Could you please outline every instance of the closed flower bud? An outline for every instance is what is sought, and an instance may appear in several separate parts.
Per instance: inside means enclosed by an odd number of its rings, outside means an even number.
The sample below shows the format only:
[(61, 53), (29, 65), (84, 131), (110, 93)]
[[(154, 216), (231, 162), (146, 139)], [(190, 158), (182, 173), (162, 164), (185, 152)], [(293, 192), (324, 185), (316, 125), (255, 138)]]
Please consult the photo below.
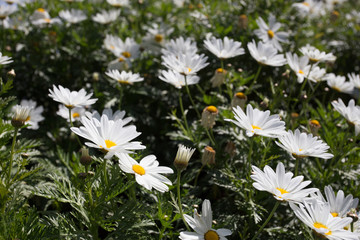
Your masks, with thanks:
[(8, 72), (7, 73), (8, 80), (14, 80), (15, 76), (16, 78), (16, 74), (14, 70), (15, 69), (12, 69)]
[(229, 155), (232, 159), (235, 155), (236, 151), (236, 147), (234, 142), (230, 141), (226, 144), (224, 151), (229, 154)]
[(208, 165), (206, 164), (213, 165), (215, 164), (215, 156), (216, 152), (215, 151), (212, 147), (208, 146), (207, 145), (204, 149), (204, 150), (201, 161), (203, 165)]
[(269, 105), (269, 99), (265, 97), (263, 100), (263, 101), (260, 102), (260, 107), (264, 109), (267, 109)]
[(239, 18), (238, 25), (241, 30), (246, 30), (248, 25), (248, 17), (244, 14), (240, 15)]
[(314, 136), (317, 135), (318, 135), (318, 131), (321, 127), (320, 123), (316, 120), (309, 120), (309, 125), (311, 132)]
[(27, 106), (16, 105), (13, 109), (14, 113), (13, 117), (11, 121), (12, 126), (19, 128), (23, 126), (24, 126), (25, 122), (30, 119), (30, 112), (33, 109)]
[(188, 163), (191, 157), (195, 150), (195, 149), (188, 148), (183, 145), (180, 144), (178, 148), (177, 154), (174, 161), (174, 166), (175, 166), (177, 170), (182, 171), (186, 169), (188, 165)]
[(235, 107), (240, 106), (243, 110), (244, 108), (247, 100), (247, 96), (243, 93), (241, 92), (237, 92), (234, 96), (232, 100), (231, 105), (233, 108), (237, 108)]
[(226, 74), (227, 74), (227, 71), (226, 70), (222, 68), (218, 68), (215, 72), (214, 76), (211, 79), (212, 87), (218, 87), (222, 84), (224, 83)]
[(92, 161), (92, 159), (90, 155), (89, 154), (89, 149), (84, 147), (82, 149), (81, 147), (81, 152), (80, 163), (85, 166), (90, 165)]
[(214, 106), (209, 106), (205, 108), (202, 113), (201, 124), (204, 128), (208, 129), (212, 128), (215, 124), (215, 119), (218, 114), (218, 109)]
[(99, 80), (99, 73), (98, 72), (94, 72), (92, 75), (93, 80), (94, 82), (98, 82)]
[(347, 217), (349, 217), (353, 219), (353, 222), (357, 222), (359, 219), (358, 215), (356, 213), (356, 209), (352, 208), (354, 209), (352, 209), (347, 213)]

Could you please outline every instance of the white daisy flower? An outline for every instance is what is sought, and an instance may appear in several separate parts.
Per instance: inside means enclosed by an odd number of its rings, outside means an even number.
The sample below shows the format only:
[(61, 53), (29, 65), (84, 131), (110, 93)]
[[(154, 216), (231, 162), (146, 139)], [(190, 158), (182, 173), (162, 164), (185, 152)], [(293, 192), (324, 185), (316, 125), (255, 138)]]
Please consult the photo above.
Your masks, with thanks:
[(303, 2), (297, 3), (293, 3), (292, 6), (297, 9), (299, 14), (304, 17), (304, 16), (317, 17), (322, 16), (327, 12), (324, 10), (324, 6), (323, 2), (314, 0), (306, 0)]
[(326, 74), (326, 70), (317, 66), (312, 65), (314, 66), (311, 69), (311, 71), (309, 75), (308, 79), (314, 82), (320, 82), (325, 80), (324, 78)]
[(97, 101), (97, 99), (89, 99), (92, 95), (92, 93), (88, 94), (86, 92), (83, 88), (79, 91), (70, 91), (69, 89), (65, 88), (60, 85), (57, 88), (54, 84), (53, 86), (53, 90), (49, 89), (50, 94), (48, 95), (54, 99), (52, 100), (59, 102), (63, 104), (68, 108), (78, 107), (91, 105)]
[(232, 234), (231, 230), (222, 228), (217, 230), (212, 228), (212, 213), (211, 204), (209, 200), (205, 199), (202, 204), (202, 212), (200, 216), (195, 208), (194, 211), (194, 217), (188, 216), (190, 215), (184, 214), (184, 216), (186, 221), (189, 225), (195, 232), (180, 232), (180, 239), (185, 240), (227, 240), (226, 236), (228, 236)]
[(107, 11), (105, 10), (101, 10), (101, 12), (96, 14), (95, 16), (92, 16), (92, 20), (101, 24), (108, 24), (116, 20), (117, 20), (120, 15), (121, 10), (111, 10)]
[(12, 58), (7, 56), (2, 56), (2, 54), (0, 51), (0, 65), (3, 65), (8, 64), (12, 62), (14, 61), (10, 59)]
[(174, 28), (170, 27), (167, 25), (163, 23), (159, 24), (155, 23), (152, 23), (152, 25), (145, 28), (147, 32), (146, 36), (143, 38), (142, 45), (144, 49), (149, 50), (153, 53), (157, 54), (161, 53), (161, 50), (164, 45), (168, 42), (167, 39), (174, 30)]
[(122, 61), (126, 60), (135, 59), (139, 57), (140, 53), (140, 45), (132, 38), (126, 38), (125, 41), (116, 36), (111, 35), (107, 34), (104, 43), (105, 48), (111, 51), (115, 56), (119, 58), (118, 61)]
[(119, 158), (119, 165), (122, 170), (127, 173), (134, 174), (136, 182), (144, 187), (149, 190), (153, 188), (160, 192), (165, 192), (169, 191), (168, 185), (172, 185), (172, 182), (167, 178), (160, 174), (171, 174), (174, 172), (171, 168), (163, 166), (159, 166), (159, 162), (156, 160), (156, 156), (152, 155), (149, 155), (143, 158), (139, 163), (127, 154), (116, 154)]
[(173, 54), (177, 55), (184, 54), (184, 55), (196, 53), (198, 50), (196, 43), (189, 38), (184, 39), (183, 37), (179, 37), (178, 39), (172, 40), (166, 44), (165, 45), (163, 50), (162, 48), (162, 54), (164, 55)]
[(344, 218), (334, 217), (330, 214), (330, 207), (328, 203), (320, 203), (314, 199), (305, 201), (297, 206), (296, 204), (290, 203), (290, 205), (296, 216), (304, 223), (317, 233), (323, 236), (328, 239), (335, 240), (358, 240), (360, 235), (358, 233), (354, 233), (350, 231), (344, 230), (353, 220), (349, 217)]
[(51, 18), (49, 13), (44, 9), (42, 8), (38, 8), (30, 17), (31, 23), (35, 25), (44, 25), (59, 24), (61, 23), (60, 19), (56, 18)]
[(198, 76), (194, 75), (190, 75), (186, 76), (186, 84), (185, 81), (185, 76), (179, 73), (172, 70), (167, 70), (169, 71), (162, 70), (159, 79), (170, 84), (179, 89), (180, 89), (187, 84), (187, 85), (191, 85), (196, 84), (198, 83), (200, 79)]
[(234, 116), (236, 120), (228, 119), (224, 120), (232, 122), (246, 131), (246, 136), (251, 137), (257, 135), (274, 138), (278, 137), (282, 135), (286, 134), (285, 129), (285, 122), (281, 121), (279, 116), (276, 114), (270, 116), (270, 111), (268, 110), (264, 112), (257, 109), (253, 109), (253, 107), (248, 103), (246, 110), (246, 115), (239, 105), (233, 109)]
[(296, 129), (294, 133), (290, 130), (284, 135), (278, 137), (279, 142), (275, 142), (278, 146), (282, 148), (291, 154), (294, 158), (297, 157), (299, 158), (304, 157), (316, 157), (325, 159), (329, 159), (333, 157), (333, 154), (327, 152), (329, 146), (317, 137), (313, 137), (313, 134), (300, 133), (299, 129)]
[(70, 9), (72, 10), (62, 10), (59, 12), (59, 16), (67, 22), (73, 24), (74, 24), (78, 23), (87, 19), (87, 17), (83, 11), (74, 9)]
[(110, 158), (116, 153), (131, 153), (135, 150), (146, 149), (140, 142), (129, 142), (141, 134), (136, 131), (136, 127), (133, 125), (124, 126), (124, 122), (120, 119), (114, 121), (108, 119), (107, 115), (102, 115), (101, 119), (84, 117), (81, 118), (81, 123), (84, 125), (79, 128), (73, 127), (70, 129), (76, 134), (92, 142), (86, 142), (85, 145), (105, 151), (107, 153), (105, 157)]
[(128, 117), (124, 118), (126, 113), (127, 112), (118, 110), (114, 112), (109, 108), (107, 108), (103, 110), (102, 114), (101, 116), (96, 110), (91, 113), (92, 112), (85, 112), (85, 114), (89, 119), (94, 118), (98, 119), (99, 123), (102, 115), (106, 115), (107, 116), (109, 120), (117, 121), (118, 120), (122, 120), (124, 126), (133, 120), (131, 117)]
[(183, 145), (179, 144), (177, 153), (174, 161), (174, 165), (178, 170), (182, 171), (186, 169), (188, 165), (188, 163), (191, 157), (195, 151), (195, 148), (189, 148)]
[(302, 83), (304, 80), (309, 74), (309, 72), (311, 67), (309, 64), (308, 66), (309, 60), (307, 56), (303, 56), (299, 58), (296, 53), (294, 54), (289, 53), (291, 52), (287, 52), (286, 55), (287, 60), (290, 67), (295, 73), (296, 74), (298, 83)]
[(162, 64), (170, 69), (174, 70), (175, 71), (184, 75), (193, 75), (195, 74), (202, 69), (206, 67), (209, 63), (206, 62), (208, 58), (203, 54), (200, 55), (187, 53), (187, 54), (174, 55), (174, 54), (163, 55), (162, 58)]
[[(71, 109), (71, 117), (72, 121), (80, 121), (81, 117), (85, 116), (85, 108), (81, 107), (75, 107)], [(56, 112), (57, 114), (58, 115), (65, 119), (69, 122), (70, 121), (69, 114), (69, 109), (63, 105), (60, 104), (59, 106), (59, 110)]]
[(20, 105), (26, 107), (30, 108), (31, 110), (28, 117), (26, 118), (25, 123), (30, 125), (26, 128), (30, 129), (37, 130), (39, 127), (38, 123), (44, 120), (44, 118), (42, 115), (43, 110), (44, 110), (43, 106), (37, 106), (37, 104), (35, 101), (31, 100), (21, 100)]
[(116, 82), (122, 84), (127, 85), (131, 85), (135, 82), (140, 82), (144, 80), (139, 74), (135, 73), (133, 74), (131, 71), (129, 72), (122, 71), (121, 73), (117, 70), (110, 70), (104, 74), (106, 74), (106, 75)]
[(130, 5), (129, 0), (107, 0), (107, 3), (114, 7), (125, 7)]
[(360, 106), (355, 105), (355, 103), (354, 99), (352, 99), (348, 102), (348, 106), (346, 106), (342, 100), (342, 99), (339, 98), (337, 101), (335, 100), (331, 103), (337, 112), (338, 111), (348, 122), (349, 123), (355, 127), (355, 131), (356, 137), (360, 132)]
[(258, 190), (262, 191), (266, 191), (273, 194), (274, 198), (280, 201), (299, 202), (306, 198), (309, 194), (314, 192), (318, 190), (317, 188), (311, 188), (303, 189), (311, 183), (311, 181), (303, 181), (304, 177), (302, 176), (297, 176), (293, 178), (293, 172), (285, 172), (285, 168), (283, 163), (279, 162), (276, 168), (276, 172), (270, 167), (266, 165), (263, 171), (255, 166), (251, 166), (253, 171), (251, 177), (254, 181), (253, 186)]
[(258, 46), (254, 40), (253, 41), (248, 43), (247, 46), (251, 55), (259, 64), (273, 66), (282, 66), (286, 64), (286, 60), (283, 55), (284, 54), (276, 54), (278, 53), (277, 49), (270, 44), (269, 43), (265, 44), (261, 42), (258, 43)]
[(354, 91), (354, 86), (353, 82), (347, 82), (345, 76), (338, 76), (332, 73), (325, 75), (324, 80), (328, 81), (327, 82), (327, 85), (333, 89), (339, 92), (350, 94), (352, 94)]
[(206, 48), (220, 59), (226, 59), (234, 57), (241, 55), (243, 55), (245, 52), (243, 48), (241, 48), (241, 42), (235, 41), (226, 37), (222, 40), (223, 39), (218, 39), (214, 37), (212, 37), (205, 40), (204, 39), (204, 44)]
[(332, 53), (328, 53), (322, 52), (316, 48), (308, 44), (304, 47), (301, 47), (299, 50), (302, 54), (308, 57), (311, 63), (324, 62), (333, 62), (337, 59), (336, 58)]
[(12, 5), (2, 4), (0, 6), (0, 21), (5, 19), (6, 18), (10, 15), (17, 11), (17, 9), (16, 5)]
[(352, 82), (354, 86), (355, 87), (359, 89), (360, 89), (360, 75), (358, 74), (352, 73), (347, 75), (351, 83)]
[(270, 14), (268, 19), (269, 23), (269, 25), (266, 24), (264, 20), (260, 17), (255, 21), (258, 25), (260, 29), (257, 29), (253, 32), (265, 43), (269, 43), (275, 47), (278, 51), (282, 51), (282, 47), (279, 42), (287, 43), (289, 34), (286, 32), (278, 32), (281, 26), (281, 23), (277, 22), (276, 21), (276, 17), (272, 14)]
[(319, 200), (321, 202), (328, 203), (330, 207), (330, 212), (333, 217), (337, 217), (344, 218), (351, 209), (353, 209), (357, 208), (357, 207), (359, 200), (358, 198), (352, 198), (354, 197), (350, 194), (345, 197), (344, 191), (340, 190), (338, 191), (336, 197), (334, 191), (331, 186), (325, 186), (325, 189), (326, 201), (320, 191), (316, 192), (315, 199)]

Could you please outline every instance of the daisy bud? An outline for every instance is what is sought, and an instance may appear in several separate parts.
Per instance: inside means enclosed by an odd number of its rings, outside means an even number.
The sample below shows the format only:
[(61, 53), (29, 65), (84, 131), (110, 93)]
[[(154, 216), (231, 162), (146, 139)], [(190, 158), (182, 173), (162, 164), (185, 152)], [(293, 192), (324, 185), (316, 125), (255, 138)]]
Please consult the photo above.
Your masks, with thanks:
[(267, 109), (269, 104), (269, 99), (265, 97), (263, 100), (263, 101), (260, 102), (260, 107), (264, 109)]
[(356, 213), (356, 209), (352, 208), (354, 209), (352, 209), (347, 213), (347, 217), (349, 217), (353, 219), (353, 222), (357, 222), (359, 218), (357, 214)]
[(7, 71), (7, 76), (8, 80), (14, 80), (14, 79), (16, 76), (14, 69), (11, 69), (8, 73)]
[(247, 99), (247, 96), (245, 94), (241, 92), (237, 92), (234, 96), (232, 100), (231, 105), (233, 108), (239, 106), (243, 109), (244, 109)]
[(236, 147), (234, 142), (230, 141), (226, 144), (224, 151), (229, 154), (229, 155), (232, 159), (235, 155), (236, 151)]
[(81, 147), (81, 152), (80, 163), (85, 166), (90, 165), (92, 161), (92, 159), (90, 155), (89, 154), (89, 149), (84, 147), (82, 149)]
[(321, 127), (320, 123), (316, 120), (309, 120), (309, 125), (311, 132), (314, 136), (318, 135), (318, 131)]
[(215, 124), (215, 119), (218, 114), (218, 109), (214, 106), (209, 106), (205, 108), (202, 113), (201, 123), (204, 128), (208, 129), (212, 128)]
[(238, 27), (242, 30), (246, 30), (248, 25), (248, 19), (246, 15), (244, 14), (243, 14), (239, 16)]
[(206, 164), (213, 165), (215, 164), (215, 156), (216, 152), (215, 151), (212, 147), (208, 146), (207, 145), (204, 149), (204, 150), (201, 161), (203, 165), (208, 165)]
[(338, 11), (334, 10), (331, 14), (330, 16), (330, 20), (333, 22), (334, 22), (339, 18), (340, 14)]
[(12, 126), (16, 127), (14, 128), (19, 128), (23, 126), (24, 126), (25, 122), (30, 119), (30, 112), (33, 109), (27, 106), (16, 105), (13, 109), (14, 113), (13, 117), (11, 121)]
[(94, 82), (98, 82), (99, 80), (99, 73), (98, 72), (94, 72), (92, 75), (93, 80)]
[(175, 166), (177, 170), (182, 171), (186, 169), (188, 165), (188, 163), (191, 157), (195, 150), (195, 149), (188, 148), (183, 145), (180, 144), (178, 148), (177, 154), (174, 161), (174, 166)]
[(226, 74), (227, 72), (226, 70), (222, 68), (218, 68), (215, 72), (214, 76), (211, 78), (210, 82), (212, 83), (212, 87), (218, 87), (222, 84), (224, 83)]

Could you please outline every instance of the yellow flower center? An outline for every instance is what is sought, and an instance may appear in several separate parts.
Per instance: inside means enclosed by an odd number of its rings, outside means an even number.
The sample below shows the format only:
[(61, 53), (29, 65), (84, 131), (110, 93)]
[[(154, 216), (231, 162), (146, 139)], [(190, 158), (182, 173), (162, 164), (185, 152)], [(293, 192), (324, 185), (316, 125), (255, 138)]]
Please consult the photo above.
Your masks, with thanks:
[(299, 151), (303, 151), (304, 150), (300, 148)]
[(242, 99), (246, 99), (246, 95), (245, 94), (241, 92), (237, 92), (235, 95), (236, 97)]
[(309, 58), (309, 59), (311, 63), (315, 63), (319, 61), (319, 59), (313, 58)]
[(44, 21), (48, 23), (52, 22), (51, 21), (51, 19), (47, 18), (45, 18)]
[(334, 87), (332, 88), (338, 92), (341, 92), (340, 88), (336, 87)]
[(259, 127), (254, 125), (251, 125), (254, 130), (256, 129), (263, 130)]
[(310, 6), (310, 4), (306, 2), (303, 2), (302, 4), (308, 7)]
[(162, 42), (164, 38), (163, 35), (159, 34), (156, 34), (154, 38), (156, 42), (160, 43), (161, 42)]
[[(321, 228), (328, 229), (326, 226), (321, 223), (317, 222), (316, 221), (313, 225), (314, 227), (318, 229)], [(329, 232), (325, 233), (325, 235), (330, 235), (333, 233), (331, 231), (327, 231)]]
[(30, 120), (31, 118), (32, 117), (28, 116), (25, 121), (26, 122)]
[(126, 58), (130, 58), (131, 57), (131, 53), (126, 51), (121, 53), (123, 54), (122, 55)]
[(273, 31), (272, 30), (268, 30), (267, 33), (270, 39), (271, 37), (271, 40), (274, 36), (275, 35)]
[(224, 71), (224, 69), (220, 68), (219, 68), (215, 71), (218, 73), (223, 73)]
[(337, 212), (333, 212), (330, 214), (334, 217), (338, 217), (339, 214)]
[(118, 57), (118, 62), (122, 62), (126, 60), (125, 59), (121, 57), (119, 59)]
[(204, 239), (207, 240), (218, 240), (220, 239), (218, 234), (216, 234), (218, 233), (212, 230), (207, 231), (204, 235)]
[(108, 46), (110, 47), (110, 49), (114, 50), (115, 48), (116, 47), (112, 45)]
[(76, 118), (80, 117), (80, 114), (76, 112), (72, 114), (73, 119), (74, 118)]
[(218, 111), (216, 107), (214, 106), (209, 106), (205, 109), (208, 111), (212, 113), (216, 113)]
[(145, 170), (142, 166), (138, 165), (136, 165), (136, 164), (132, 166), (133, 171), (138, 174), (140, 175), (144, 175), (145, 174)]
[(303, 75), (304, 73), (301, 69), (297, 72)]
[(118, 80), (118, 83), (126, 85), (130, 85), (130, 82), (129, 82), (125, 80)]
[(189, 74), (192, 70), (191, 68), (188, 68), (188, 69)]
[(45, 11), (46, 10), (42, 8), (38, 8), (37, 11), (40, 12), (44, 13)]
[(105, 140), (106, 147), (109, 148), (110, 148), (117, 145), (117, 144), (110, 140)]
[(310, 123), (317, 126), (320, 126), (320, 123), (316, 120), (311, 120)]
[(280, 188), (275, 188), (281, 192), (281, 194), (290, 193), (284, 189)]

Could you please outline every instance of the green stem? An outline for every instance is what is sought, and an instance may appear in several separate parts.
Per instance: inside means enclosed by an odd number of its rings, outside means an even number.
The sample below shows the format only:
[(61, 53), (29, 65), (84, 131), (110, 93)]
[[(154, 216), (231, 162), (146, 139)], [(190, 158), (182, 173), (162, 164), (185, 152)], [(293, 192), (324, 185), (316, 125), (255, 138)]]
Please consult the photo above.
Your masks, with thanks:
[(104, 176), (104, 180), (106, 187), (108, 186), (107, 171), (106, 166), (107, 168), (107, 160), (108, 159), (104, 158), (104, 169), (103, 167), (104, 174), (103, 172)]
[(181, 172), (182, 171), (178, 170), (177, 177), (177, 188), (178, 204), (179, 212), (184, 223), (186, 227), (187, 231), (190, 231), (190, 229), (187, 223), (183, 214), (182, 206), (181, 201), (181, 194), (180, 190), (181, 180)]
[(187, 82), (187, 77), (188, 76), (184, 75), (185, 83), (185, 87), (190, 100), (193, 107), (196, 112), (196, 113), (198, 117), (199, 120), (201, 117), (200, 113), (199, 112), (196, 107), (191, 95)]
[[(71, 112), (72, 108), (68, 108), (69, 112), (69, 116), (70, 126), (73, 127), (74, 127), (72, 120), (72, 113)], [(76, 139), (77, 139), (78, 144), (81, 146), (82, 146), (82, 144), (80, 140), (77, 135), (78, 134), (74, 134)]]
[(205, 128), (207, 134), (209, 138), (209, 139), (214, 147), (215, 147), (216, 144), (214, 139), (213, 138), (212, 134), (211, 136), (207, 128)]
[(296, 156), (295, 170), (294, 177), (298, 175), (299, 160), (301, 158), (297, 157)]
[(187, 136), (188, 134), (191, 140), (192, 139), (192, 135), (188, 125), (186, 116), (184, 110), (182, 101), (181, 90), (179, 92), (179, 103), (181, 111), (184, 121), (185, 127), (187, 132)]
[(280, 204), (280, 201), (277, 201), (272, 210), (270, 214), (266, 220), (260, 228), (255, 235), (251, 240), (253, 240), (257, 239), (257, 238), (260, 234), (264, 228), (270, 220), (274, 214)]
[(12, 143), (11, 151), (10, 156), (10, 160), (8, 168), (7, 177), (7, 184), (9, 184), (10, 180), (12, 167), (13, 163), (13, 158), (14, 152), (16, 141), (17, 134), (19, 130), (19, 128), (17, 127), (15, 127), (14, 135)]
[(260, 74), (262, 67), (262, 65), (259, 65), (258, 69), (254, 78), (248, 89), (245, 91), (245, 94), (248, 95), (250, 93), (251, 89), (256, 82)]
[(119, 86), (117, 87), (119, 91), (119, 100), (118, 109), (121, 110), (121, 107), (123, 95), (123, 90), (122, 86)]

